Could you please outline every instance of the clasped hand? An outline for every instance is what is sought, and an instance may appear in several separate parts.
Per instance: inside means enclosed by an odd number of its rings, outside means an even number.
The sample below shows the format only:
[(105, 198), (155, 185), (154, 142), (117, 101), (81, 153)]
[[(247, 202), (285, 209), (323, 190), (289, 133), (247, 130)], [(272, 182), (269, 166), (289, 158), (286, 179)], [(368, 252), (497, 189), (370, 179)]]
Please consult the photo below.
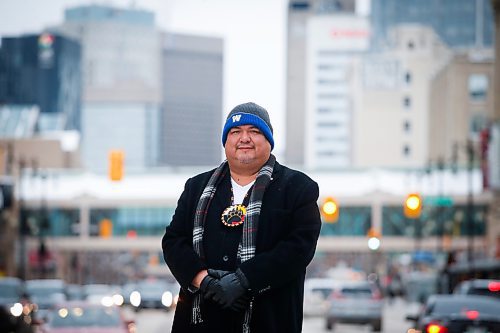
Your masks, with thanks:
[(203, 295), (204, 299), (210, 299), (217, 303), (226, 309), (228, 308), (237, 311), (243, 311), (248, 307), (250, 300), (248, 293), (248, 282), (243, 273), (239, 270), (233, 272), (218, 270), (208, 269), (208, 274), (201, 283), (200, 288)]

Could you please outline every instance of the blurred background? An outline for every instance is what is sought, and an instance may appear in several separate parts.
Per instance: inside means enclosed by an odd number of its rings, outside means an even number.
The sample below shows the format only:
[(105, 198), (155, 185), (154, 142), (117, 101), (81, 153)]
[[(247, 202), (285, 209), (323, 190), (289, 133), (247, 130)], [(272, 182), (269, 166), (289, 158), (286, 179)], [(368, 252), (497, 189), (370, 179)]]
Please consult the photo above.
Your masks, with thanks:
[[(57, 292), (69, 296), (68, 286), (115, 285), (127, 299), (136, 287), (150, 280), (176, 284), (162, 258), (160, 241), (187, 178), (218, 165), (224, 157), (220, 138), (225, 116), (236, 104), (253, 101), (269, 110), (275, 133), (275, 154), (280, 162), (309, 174), (319, 185), (323, 224), (316, 255), (307, 272), (308, 279), (361, 280), (376, 284), (383, 300), (383, 332), (406, 331), (410, 326), (400, 309), (425, 302), (431, 294), (451, 294), (462, 281), (478, 278), (500, 280), (500, 95), (498, 88), (500, 69), (495, 57), (499, 44), (500, 0), (221, 0), (25, 1), (3, 0), (0, 5), (0, 281), (15, 278), (25, 290), (30, 280), (61, 280), (65, 286)], [(325, 310), (312, 311), (313, 305), (306, 305), (305, 332), (325, 330)], [(156, 332), (151, 321), (138, 316), (139, 331)], [(315, 305), (329, 298), (332, 288), (313, 301)], [(177, 287), (161, 287), (170, 290), (173, 306)], [(19, 297), (31, 296), (24, 290)]]

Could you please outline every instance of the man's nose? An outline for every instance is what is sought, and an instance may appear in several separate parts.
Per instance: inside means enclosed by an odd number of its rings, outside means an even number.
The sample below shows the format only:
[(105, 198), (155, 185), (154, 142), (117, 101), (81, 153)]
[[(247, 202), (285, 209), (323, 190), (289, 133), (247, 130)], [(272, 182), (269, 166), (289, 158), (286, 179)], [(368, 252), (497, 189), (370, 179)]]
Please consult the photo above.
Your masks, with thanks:
[(241, 133), (240, 140), (240, 141), (247, 142), (250, 140), (250, 136), (248, 131), (243, 130)]

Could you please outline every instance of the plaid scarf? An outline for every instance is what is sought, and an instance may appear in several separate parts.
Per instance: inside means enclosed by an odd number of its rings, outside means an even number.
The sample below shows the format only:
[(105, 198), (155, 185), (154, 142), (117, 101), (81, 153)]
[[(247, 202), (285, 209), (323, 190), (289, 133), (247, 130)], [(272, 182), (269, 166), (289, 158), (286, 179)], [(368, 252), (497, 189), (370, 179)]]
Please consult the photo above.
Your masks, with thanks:
[[(274, 166), (276, 160), (273, 154), (266, 163), (259, 171), (252, 189), (250, 196), (243, 228), (242, 237), (239, 243), (237, 257), (240, 263), (252, 258), (255, 254), (258, 223), (262, 201), (265, 191), (271, 180)], [(204, 224), (210, 204), (215, 194), (217, 187), (227, 172), (227, 161), (224, 161), (213, 173), (204, 189), (198, 202), (195, 214), (193, 232), (193, 248), (200, 258), (204, 258), (203, 247), (202, 241), (203, 241)], [(200, 305), (202, 296), (199, 294), (194, 297), (192, 313), (192, 323), (195, 324), (203, 322), (201, 315)], [(252, 300), (249, 307), (246, 311), (243, 326), (243, 332), (250, 332), (249, 326), (253, 304)]]

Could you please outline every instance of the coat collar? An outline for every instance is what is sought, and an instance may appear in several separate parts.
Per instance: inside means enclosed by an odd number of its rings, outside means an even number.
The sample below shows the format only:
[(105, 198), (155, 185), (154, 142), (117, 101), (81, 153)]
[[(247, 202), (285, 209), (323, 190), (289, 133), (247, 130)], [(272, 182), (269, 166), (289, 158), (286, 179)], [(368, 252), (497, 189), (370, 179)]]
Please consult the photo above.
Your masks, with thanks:
[[(217, 190), (216, 199), (218, 203), (222, 207), (226, 207), (229, 203), (228, 197), (230, 199), (232, 194), (231, 191), (231, 178), (229, 170), (228, 171), (219, 185)], [(272, 181), (279, 179), (283, 172), (283, 166), (276, 161), (273, 170)]]

